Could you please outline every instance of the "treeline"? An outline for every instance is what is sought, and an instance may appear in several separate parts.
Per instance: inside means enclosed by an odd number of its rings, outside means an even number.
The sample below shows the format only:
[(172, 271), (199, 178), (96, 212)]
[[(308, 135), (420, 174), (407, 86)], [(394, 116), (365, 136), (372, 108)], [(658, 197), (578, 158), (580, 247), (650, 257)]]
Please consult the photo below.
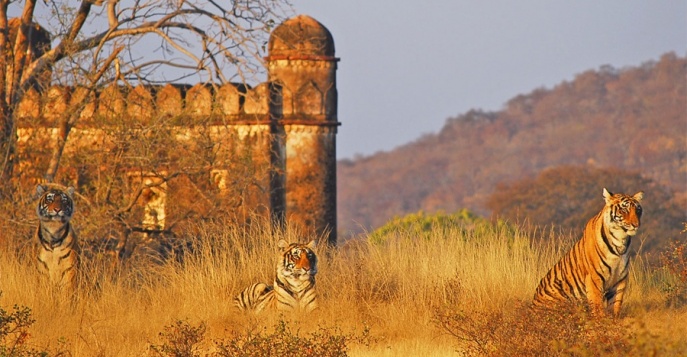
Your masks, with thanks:
[[(650, 212), (662, 207), (675, 214), (676, 219), (661, 223), (670, 234), (655, 239), (666, 240), (681, 228), (680, 221), (687, 219), (687, 59), (668, 52), (657, 61), (647, 62), (637, 67), (618, 69), (606, 66), (579, 74), (570, 82), (564, 82), (550, 89), (539, 89), (512, 99), (498, 112), (472, 111), (448, 120), (439, 133), (427, 135), (394, 150), (352, 160), (341, 160), (338, 166), (339, 228), (344, 236), (379, 227), (393, 217), (421, 210), (429, 212), (442, 210), (448, 212), (466, 208), (487, 217), (496, 209), (495, 200), (508, 200), (515, 196), (504, 195), (505, 187), (518, 187), (517, 181), (532, 182), (544, 170), (573, 165), (578, 168), (563, 168), (547, 187), (559, 186), (567, 191), (564, 196), (549, 195), (567, 200), (564, 204), (586, 205), (587, 191), (597, 193), (598, 198), (603, 187), (620, 192), (636, 190), (648, 191), (645, 200), (646, 224), (651, 220)], [(497, 211), (507, 216), (548, 225), (559, 224), (536, 212), (519, 210), (516, 214)], [(569, 185), (580, 178), (577, 172), (608, 172), (603, 179), (583, 181), (585, 185)], [(590, 218), (589, 212), (583, 210), (582, 216), (571, 221), (571, 226), (579, 226), (580, 220)], [(638, 185), (631, 185), (622, 177), (639, 177)], [(650, 196), (653, 190), (664, 193), (657, 197)]]
[(600, 211), (604, 204), (602, 188), (607, 187), (613, 194), (615, 188), (622, 189), (624, 193), (632, 195), (640, 191), (644, 192), (642, 206), (646, 208), (642, 216), (639, 240), (634, 239), (631, 248), (636, 251), (653, 254), (652, 261), (656, 261), (658, 252), (663, 251), (672, 238), (677, 239), (686, 217), (684, 208), (672, 199), (672, 194), (665, 186), (659, 185), (637, 173), (618, 169), (599, 169), (586, 166), (562, 166), (542, 171), (536, 178), (528, 178), (508, 184), (498, 184), (494, 192), (487, 201), (487, 207), (492, 210), (493, 215), (517, 222), (527, 227), (534, 228), (545, 226), (567, 232), (572, 232), (575, 237), (580, 237), (588, 220)]

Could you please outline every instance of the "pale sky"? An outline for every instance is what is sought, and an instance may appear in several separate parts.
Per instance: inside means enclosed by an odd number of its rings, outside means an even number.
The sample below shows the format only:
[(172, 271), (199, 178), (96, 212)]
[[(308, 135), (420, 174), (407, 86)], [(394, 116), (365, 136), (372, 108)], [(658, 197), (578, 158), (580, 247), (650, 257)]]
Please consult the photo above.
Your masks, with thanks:
[(339, 98), (338, 117), (342, 125), (337, 136), (337, 155), (339, 159), (388, 151), (414, 140), (425, 134), (438, 132), (448, 118), (460, 115), (471, 109), (500, 110), (510, 98), (541, 87), (550, 88), (563, 81), (571, 81), (576, 74), (608, 64), (618, 68), (640, 65), (671, 51), (682, 57), (687, 55), (687, 0), (639, 1), (635, 0), (569, 1), (541, 0), (531, 1), (477, 1), (347, 0), (343, 1), (293, 0), (296, 13), (310, 15), (328, 28), (334, 37), (336, 54), (341, 59), (336, 76)]

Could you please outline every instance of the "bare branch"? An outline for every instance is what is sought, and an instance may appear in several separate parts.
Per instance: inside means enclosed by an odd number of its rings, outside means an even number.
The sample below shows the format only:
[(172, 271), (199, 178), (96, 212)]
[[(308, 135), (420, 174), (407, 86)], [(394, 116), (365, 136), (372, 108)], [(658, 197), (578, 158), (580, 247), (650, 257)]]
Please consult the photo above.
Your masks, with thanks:
[[(73, 110), (68, 113), (64, 113), (59, 122), (57, 138), (45, 177), (45, 180), (50, 183), (54, 180), (54, 178), (57, 173), (64, 148), (67, 142), (68, 136), (75, 121), (73, 118), (78, 118), (81, 111), (77, 108), (73, 108)], [(91, 81), (93, 83), (97, 83), (111, 63), (114, 62), (122, 48), (117, 48), (104, 63), (99, 72), (95, 73)], [(93, 92), (93, 87), (90, 87), (89, 92)]]
[(108, 19), (108, 23), (111, 30), (116, 29), (119, 23), (116, 12), (116, 7), (118, 3), (119, 0), (109, 0), (107, 6)]

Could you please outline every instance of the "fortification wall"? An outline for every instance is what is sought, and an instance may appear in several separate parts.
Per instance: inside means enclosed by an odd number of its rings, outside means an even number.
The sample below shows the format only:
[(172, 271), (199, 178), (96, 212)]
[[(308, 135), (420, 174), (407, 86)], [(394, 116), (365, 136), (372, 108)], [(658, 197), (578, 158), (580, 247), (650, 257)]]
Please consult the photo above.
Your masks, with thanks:
[[(236, 85), (227, 85), (216, 88), (199, 85), (194, 86), (128, 87), (110, 86), (98, 92), (90, 92), (83, 88), (53, 86), (41, 93), (32, 89), (17, 108), (19, 172), (22, 181), (34, 184), (42, 181), (55, 146), (64, 131), (62, 122), (66, 120), (73, 126), (66, 142), (57, 177), (62, 184), (83, 188), (94, 185), (96, 171), (118, 170), (120, 184), (129, 190), (121, 195), (134, 194), (141, 187), (146, 186), (138, 202), (137, 208), (143, 227), (147, 229), (165, 230), (165, 222), (174, 221), (194, 207), (171, 207), (168, 202), (180, 202), (177, 191), (205, 190), (197, 180), (207, 181), (214, 186), (219, 204), (231, 206), (234, 214), (245, 219), (254, 214), (283, 216), (283, 212), (275, 212), (272, 206), (284, 207), (284, 197), (273, 197), (273, 128), (277, 119), (270, 111), (268, 84), (262, 84), (252, 89)], [(109, 162), (117, 157), (123, 157), (120, 162)], [(186, 198), (187, 205), (197, 204)], [(175, 176), (168, 183), (167, 176)]]
[[(280, 221), (286, 218), (301, 227), (304, 233), (324, 237), (331, 244), (336, 244), (336, 161), (337, 101), (336, 80), (337, 58), (333, 57), (333, 39), (323, 26), (307, 16), (299, 16), (278, 26), (270, 40), (271, 57), (267, 57), (268, 81), (252, 87), (239, 84), (215, 86), (203, 85), (125, 86), (113, 85), (94, 91), (81, 87), (51, 86), (40, 92), (33, 88), (27, 92), (15, 110), (18, 127), (19, 175), (27, 182), (41, 182), (57, 142), (71, 127), (57, 176), (62, 184), (86, 187), (106, 172), (117, 175), (124, 196), (133, 192), (142, 193), (137, 202), (142, 226), (152, 230), (164, 230), (168, 222), (182, 219), (186, 213), (217, 209), (218, 203), (179, 196), (179, 192), (215, 193), (222, 207), (246, 219), (257, 213)], [(309, 42), (323, 40), (325, 55), (298, 55), (298, 46), (312, 47)], [(310, 25), (311, 33), (298, 32)], [(284, 38), (274, 35), (290, 31)], [(299, 42), (295, 47), (289, 41)]]
[(211, 87), (200, 84), (190, 86), (169, 84), (160, 87), (144, 86), (129, 87), (121, 86), (110, 86), (98, 92), (93, 92), (81, 87), (52, 86), (41, 93), (32, 88), (26, 94), (15, 112), (20, 127), (26, 127), (28, 123), (40, 120), (43, 125), (56, 126), (60, 119), (72, 113), (80, 112), (75, 121), (75, 127), (93, 127), (96, 122), (116, 124), (131, 123), (148, 123), (152, 120), (171, 119), (171, 124), (189, 125), (194, 123), (188, 121), (175, 123), (173, 119), (182, 118), (197, 119), (204, 123), (211, 119), (213, 124), (251, 124), (256, 122), (277, 119), (270, 116), (270, 83), (263, 83), (253, 88), (246, 88), (242, 85), (230, 84), (217, 87)]

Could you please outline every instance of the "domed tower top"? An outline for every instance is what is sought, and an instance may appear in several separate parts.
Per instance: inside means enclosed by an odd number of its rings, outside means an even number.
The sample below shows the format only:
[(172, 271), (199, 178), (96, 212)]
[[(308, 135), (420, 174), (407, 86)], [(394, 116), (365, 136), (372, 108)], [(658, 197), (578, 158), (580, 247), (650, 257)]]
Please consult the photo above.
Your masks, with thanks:
[(314, 59), (335, 60), (335, 51), (333, 38), (329, 30), (316, 20), (306, 15), (299, 15), (286, 21), (277, 27), (272, 33), (268, 43), (269, 59)]

